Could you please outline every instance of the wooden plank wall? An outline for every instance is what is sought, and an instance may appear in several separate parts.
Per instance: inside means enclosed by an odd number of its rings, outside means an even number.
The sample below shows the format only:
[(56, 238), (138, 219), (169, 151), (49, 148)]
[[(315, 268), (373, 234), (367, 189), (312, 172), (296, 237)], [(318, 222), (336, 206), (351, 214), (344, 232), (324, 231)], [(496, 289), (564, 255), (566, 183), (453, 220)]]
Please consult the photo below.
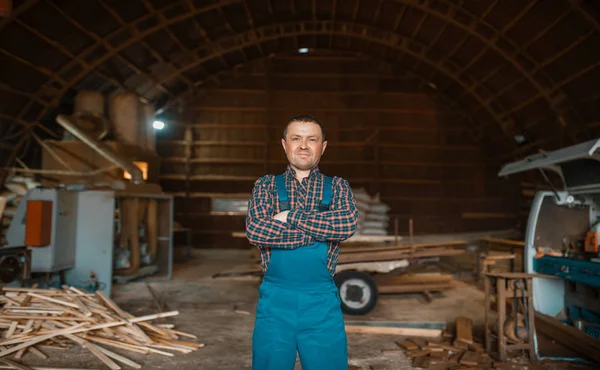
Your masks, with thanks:
[(350, 57), (312, 57), (304, 56), (274, 57), (255, 68), (254, 73), (242, 77), (189, 103), (179, 118), (170, 122), (158, 139), (158, 150), (163, 159), (161, 170), (161, 184), (165, 190), (176, 195), (175, 212), (178, 223), (194, 229), (193, 245), (205, 247), (247, 247), (247, 241), (230, 238), (231, 231), (244, 231), (244, 215), (211, 214), (211, 197), (237, 196), (247, 199), (256, 179), (264, 174), (283, 172), (287, 163), (280, 142), (284, 124), (296, 114), (312, 114), (323, 122), (328, 142), (320, 167), (322, 172), (347, 178), (354, 189), (365, 187), (371, 194), (380, 193), (381, 199), (392, 207), (391, 216), (398, 218), (400, 234), (407, 233), (409, 218), (413, 217), (415, 233), (469, 232), (513, 227), (519, 210), (518, 197), (520, 190), (518, 184), (497, 179), (497, 166), (487, 166), (481, 146), (473, 141), (460, 117), (460, 112), (439, 103), (435, 97), (418, 89), (419, 79), (409, 76), (394, 76), (383, 73), (378, 62)]

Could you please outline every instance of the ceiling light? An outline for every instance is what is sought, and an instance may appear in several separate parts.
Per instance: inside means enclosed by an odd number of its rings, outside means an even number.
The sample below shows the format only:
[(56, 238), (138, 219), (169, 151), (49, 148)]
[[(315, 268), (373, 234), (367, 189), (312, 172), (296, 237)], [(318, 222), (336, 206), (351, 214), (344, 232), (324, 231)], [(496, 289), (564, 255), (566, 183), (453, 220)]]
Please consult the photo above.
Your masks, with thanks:
[(153, 128), (157, 130), (161, 130), (163, 129), (165, 125), (164, 122), (158, 120), (153, 122)]
[(309, 49), (307, 48), (302, 48), (298, 49), (298, 52), (302, 54), (308, 53), (309, 51)]
[(514, 138), (517, 144), (520, 145), (521, 145), (527, 142), (527, 137), (526, 139), (525, 135), (519, 134), (517, 135), (515, 135)]

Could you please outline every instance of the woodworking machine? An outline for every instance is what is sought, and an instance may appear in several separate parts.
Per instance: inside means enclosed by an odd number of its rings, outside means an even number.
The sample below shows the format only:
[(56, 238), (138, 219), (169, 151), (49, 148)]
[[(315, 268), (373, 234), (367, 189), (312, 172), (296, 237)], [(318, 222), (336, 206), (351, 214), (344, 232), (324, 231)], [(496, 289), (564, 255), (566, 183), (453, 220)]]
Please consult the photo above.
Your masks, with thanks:
[[(154, 149), (153, 134), (146, 130), (148, 117), (140, 117), (139, 98), (130, 94), (118, 96), (111, 102), (115, 107), (111, 114), (115, 121), (109, 122), (104, 117), (104, 101), (101, 93), (87, 92), (79, 97), (84, 107), (71, 116), (60, 115), (55, 119), (65, 130), (67, 139), (42, 141), (42, 169), (32, 171), (42, 176), (42, 187), (31, 189), (20, 200), (6, 236), (7, 244), (0, 249), (0, 279), (5, 283), (27, 280), (30, 273), (59, 277), (61, 283), (86, 289), (90, 291), (101, 290), (110, 296), (113, 281), (127, 281), (152, 274), (170, 279), (172, 274), (173, 248), (172, 240), (173, 216), (173, 198), (163, 193), (158, 183), (159, 161)], [(110, 132), (114, 135), (110, 140), (103, 140)], [(14, 171), (27, 172), (31, 169), (19, 168)]]
[(533, 278), (534, 307), (536, 311), (554, 317), (561, 317), (564, 322), (574, 325), (591, 336), (598, 337), (598, 330), (594, 328), (600, 323), (600, 262), (598, 244), (598, 234), (600, 227), (600, 138), (550, 152), (539, 153), (506, 165), (499, 172), (498, 176), (506, 176), (532, 170), (539, 171), (551, 190), (537, 191), (531, 205), (525, 236), (524, 259), (524, 272), (549, 275), (549, 278)]

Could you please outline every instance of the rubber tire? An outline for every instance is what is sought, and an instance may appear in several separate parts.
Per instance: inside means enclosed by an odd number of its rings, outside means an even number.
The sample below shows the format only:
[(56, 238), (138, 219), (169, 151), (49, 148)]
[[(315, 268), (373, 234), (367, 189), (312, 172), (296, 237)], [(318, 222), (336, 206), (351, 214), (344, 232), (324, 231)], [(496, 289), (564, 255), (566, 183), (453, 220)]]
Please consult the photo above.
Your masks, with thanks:
[(378, 295), (376, 283), (369, 275), (359, 271), (343, 271), (335, 275), (334, 279), (335, 283), (339, 290), (344, 282), (350, 279), (358, 279), (363, 281), (371, 290), (371, 296), (369, 302), (363, 307), (358, 309), (347, 306), (344, 302), (344, 300), (340, 292), (341, 308), (343, 313), (350, 315), (365, 315), (374, 309), (377, 303)]

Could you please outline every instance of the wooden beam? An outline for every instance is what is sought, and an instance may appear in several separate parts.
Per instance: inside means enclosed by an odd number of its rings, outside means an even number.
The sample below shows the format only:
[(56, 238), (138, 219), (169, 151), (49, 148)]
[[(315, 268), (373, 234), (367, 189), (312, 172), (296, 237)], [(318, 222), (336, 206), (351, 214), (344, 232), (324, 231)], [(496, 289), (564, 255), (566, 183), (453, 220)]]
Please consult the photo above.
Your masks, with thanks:
[[(348, 24), (347, 22), (341, 23), (336, 23), (336, 29), (331, 29), (325, 25), (311, 25), (307, 27), (304, 22), (298, 22), (278, 26), (265, 27), (268, 28), (277, 28), (270, 30), (264, 29), (252, 31), (252, 36), (236, 35), (234, 38), (238, 40), (242, 40), (243, 44), (237, 44), (233, 41), (223, 42), (223, 46), (210, 46), (208, 51), (202, 53), (210, 53), (210, 50), (220, 50), (224, 53), (244, 48), (259, 43), (282, 37), (292, 37), (298, 34), (322, 34), (339, 33), (340, 35), (369, 40), (374, 36), (382, 37), (387, 41), (379, 40), (373, 40), (373, 41), (395, 49), (399, 49), (419, 59), (425, 58), (427, 64), (435, 68), (442, 70), (464, 89), (469, 87), (457, 76), (440, 66), (437, 61), (429, 60), (428, 56), (424, 56), (407, 47), (407, 43), (399, 42), (390, 43), (390, 39), (395, 39), (402, 36), (397, 35), (386, 38), (385, 34), (389, 33), (384, 30), (376, 30), (369, 26)], [(490, 106), (485, 106), (491, 116), (495, 118), (495, 113)], [(348, 31), (357, 31), (360, 29), (366, 29), (370, 32), (354, 33), (348, 33)], [(195, 62), (184, 67), (181, 72), (190, 68), (194, 68)], [(482, 99), (475, 93), (474, 97), (479, 103), (483, 103)], [(261, 39), (254, 38), (257, 34), (265, 37)], [(411, 40), (411, 44), (418, 43), (414, 40)], [(170, 76), (165, 76), (166, 80), (170, 79)], [(215, 58), (210, 56), (205, 59)], [(280, 35), (280, 31), (285, 33)], [(199, 48), (206, 48), (202, 46)]]
[(498, 219), (513, 218), (517, 218), (518, 216), (517, 214), (513, 213), (502, 213), (482, 212), (463, 212), (460, 216), (464, 219)]
[[(162, 180), (187, 181), (212, 181), (216, 180), (223, 181), (255, 181), (261, 176), (249, 176), (227, 175), (205, 174), (207, 175), (193, 175), (188, 177), (183, 174), (162, 174), (158, 177)], [(428, 179), (392, 178), (380, 178), (380, 183), (403, 184), (441, 185), (468, 185), (472, 182), (467, 180), (461, 181), (435, 180)], [(359, 183), (372, 183), (372, 178), (347, 178), (348, 181)]]
[[(271, 127), (261, 124), (248, 124), (222, 123), (197, 123), (185, 121), (165, 120), (165, 121), (169, 126), (184, 127), (189, 126), (196, 129), (216, 129), (220, 130), (235, 129), (246, 129), (269, 130), (280, 130), (280, 127)], [(463, 128), (447, 127), (438, 127), (434, 126), (428, 127), (421, 127), (401, 126), (399, 122), (398, 126), (382, 127), (379, 128), (380, 131), (403, 132), (429, 132), (434, 133), (438, 132), (449, 133), (463, 133), (467, 131)], [(368, 131), (372, 132), (372, 128), (363, 126), (359, 127), (334, 127), (328, 128), (327, 132), (345, 132)]]
[[(399, 113), (415, 115), (432, 115), (436, 116), (443, 115), (455, 115), (460, 112), (454, 111), (445, 112), (437, 109), (421, 109), (399, 108), (368, 108), (330, 107), (320, 107), (318, 108), (313, 107), (309, 108), (306, 108), (306, 110), (317, 112), (339, 112), (351, 114), (364, 112), (379, 113)], [(247, 106), (216, 106), (203, 105), (199, 106), (190, 106), (189, 109), (197, 111), (212, 111), (243, 112), (266, 112), (265, 107)], [(285, 111), (289, 108), (285, 107), (270, 106), (269, 111)]]
[[(380, 143), (379, 146), (383, 148), (416, 149), (451, 151), (477, 151), (481, 150), (479, 147), (466, 145), (456, 145), (452, 146), (448, 145), (428, 144), (406, 144), (384, 143)], [(273, 145), (280, 144), (275, 142), (237, 141), (195, 141), (191, 144), (194, 146), (256, 146)], [(364, 142), (332, 142), (329, 147), (359, 147), (372, 145), (372, 143)], [(186, 145), (186, 142), (181, 140), (169, 140), (165, 142), (168, 145)]]
[(560, 322), (555, 318), (536, 312), (535, 315), (535, 325), (538, 331), (546, 335), (572, 350), (596, 362), (600, 362), (600, 341), (590, 336), (575, 328)]

